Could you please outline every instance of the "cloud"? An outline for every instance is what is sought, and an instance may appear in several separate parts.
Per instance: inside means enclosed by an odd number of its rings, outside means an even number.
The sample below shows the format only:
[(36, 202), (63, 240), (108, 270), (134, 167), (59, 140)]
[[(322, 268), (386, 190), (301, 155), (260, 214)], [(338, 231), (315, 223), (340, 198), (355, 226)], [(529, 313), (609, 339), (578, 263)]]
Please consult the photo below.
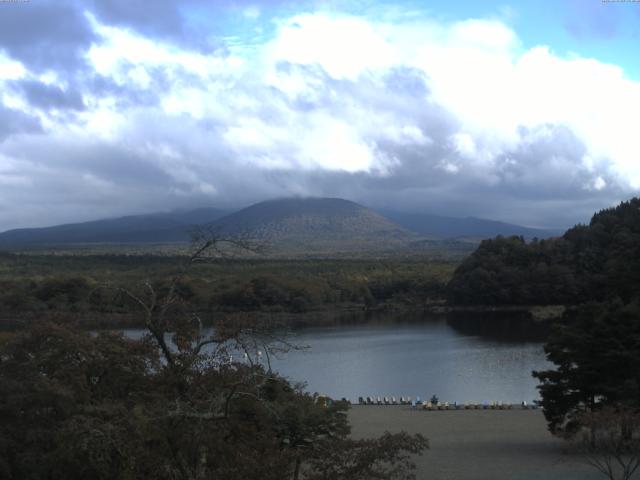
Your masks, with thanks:
[(28, 103), (34, 107), (46, 110), (51, 109), (60, 109), (83, 110), (85, 107), (82, 97), (78, 91), (72, 89), (66, 90), (54, 85), (48, 85), (44, 83), (32, 80), (28, 80), (14, 83), (15, 89), (24, 95)]
[(207, 4), (203, 1), (189, 0), (178, 2), (171, 0), (155, 0), (151, 3), (141, 0), (111, 0), (109, 1), (92, 1), (92, 12), (101, 23), (129, 29), (144, 37), (159, 38), (189, 48), (205, 49), (210, 46), (207, 36), (202, 32), (193, 30), (188, 23), (188, 20), (183, 12), (190, 7)]
[(148, 38), (160, 39), (181, 47), (206, 53), (224, 47), (223, 35), (216, 28), (219, 18), (232, 14), (238, 14), (250, 21), (256, 21), (260, 16), (263, 9), (272, 10), (282, 7), (301, 7), (305, 2), (286, 0), (217, 0), (213, 2), (206, 0), (183, 0), (179, 2), (172, 0), (155, 0), (151, 3), (143, 0), (112, 0), (106, 1), (92, 0), (90, 10), (100, 23), (130, 30)]
[(72, 0), (62, 0), (54, 2), (50, 1), (36, 2), (8, 2), (0, 6), (0, 46), (9, 56), (36, 71), (42, 71), (48, 69), (59, 69), (68, 71), (81, 68), (84, 61), (82, 54), (84, 49), (94, 38), (94, 34), (77, 3)]
[[(0, 224), (6, 228), (201, 205), (236, 207), (267, 198), (294, 195), (341, 196), (379, 207), (418, 210), (453, 215), (474, 215), (540, 226), (567, 226), (595, 210), (638, 192), (640, 139), (634, 131), (640, 106), (640, 84), (627, 78), (622, 68), (579, 56), (559, 57), (546, 45), (524, 50), (515, 32), (500, 21), (476, 19), (446, 23), (422, 16), (370, 18), (323, 11), (278, 18), (267, 41), (233, 41), (221, 48), (222, 31), (204, 35), (189, 18), (205, 4), (191, 0), (184, 4), (160, 1), (151, 16), (145, 3), (131, 2), (61, 3), (59, 9), (46, 10), (57, 19), (63, 10), (73, 22), (69, 32), (60, 32), (41, 18), (45, 30), (39, 34), (0, 33), (0, 87), (4, 87), (0, 102), (0, 204), (21, 210), (0, 209)], [(264, 17), (265, 3), (233, 2), (225, 8), (248, 12), (248, 21)], [(53, 56), (48, 59), (17, 41), (31, 38), (35, 45), (51, 40)]]
[(13, 135), (19, 135), (25, 133), (38, 133), (42, 132), (42, 128), (38, 118), (26, 114), (19, 110), (13, 109), (0, 105), (0, 142)]

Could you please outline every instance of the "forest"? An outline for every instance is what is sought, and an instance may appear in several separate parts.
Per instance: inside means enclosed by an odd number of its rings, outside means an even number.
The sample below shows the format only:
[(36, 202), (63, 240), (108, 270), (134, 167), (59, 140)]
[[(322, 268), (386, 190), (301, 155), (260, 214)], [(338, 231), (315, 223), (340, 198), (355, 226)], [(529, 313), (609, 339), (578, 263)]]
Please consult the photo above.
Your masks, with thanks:
[(521, 237), (500, 237), (483, 241), (476, 251), (457, 267), (447, 287), (447, 300), (454, 304), (501, 305), (575, 305), (588, 301), (601, 301), (611, 298), (619, 298), (627, 303), (640, 292), (640, 198), (634, 198), (611, 208), (602, 210), (594, 215), (588, 225), (578, 225), (568, 230), (562, 237), (528, 242)]
[[(446, 284), (456, 266), (455, 261), (426, 259), (342, 260), (320, 259), (291, 260), (277, 259), (218, 258), (213, 261), (195, 265), (181, 278), (177, 287), (193, 309), (208, 319), (213, 315), (246, 312), (257, 312), (269, 314), (293, 314), (336, 313), (353, 310), (395, 308), (421, 308), (428, 304), (442, 303)], [(148, 279), (160, 290), (184, 263), (185, 256), (131, 255), (34, 255), (5, 253), (0, 256), (0, 305), (5, 326), (28, 324), (28, 319), (54, 316), (73, 318), (88, 327), (136, 324), (136, 309), (130, 300), (121, 295), (115, 287), (133, 287)]]
[[(22, 290), (13, 290), (15, 308), (28, 298), (41, 317), (17, 330), (0, 336), (0, 479), (122, 479), (155, 478), (168, 480), (282, 478), (317, 480), (342, 479), (412, 479), (415, 468), (412, 458), (429, 447), (426, 437), (401, 432), (363, 440), (351, 440), (347, 416), (348, 402), (308, 393), (302, 385), (292, 383), (259, 361), (260, 355), (282, 353), (299, 347), (288, 342), (281, 325), (249, 315), (212, 319), (213, 329), (206, 329), (197, 309), (202, 307), (191, 287), (190, 275), (199, 270), (201, 275), (218, 262), (204, 254), (216, 246), (216, 239), (205, 239), (189, 257), (157, 262), (154, 279), (124, 274), (148, 269), (147, 259), (133, 258), (108, 263), (118, 274), (102, 266), (99, 258), (61, 259), (68, 271), (85, 270), (85, 276), (72, 275), (66, 278), (33, 278), (31, 269), (15, 256), (4, 256), (5, 262), (18, 262), (23, 269)], [(139, 339), (128, 339), (120, 332), (83, 330), (75, 320), (102, 308), (118, 308), (131, 313), (146, 333)], [(265, 305), (282, 307), (267, 289), (274, 288), (254, 281), (252, 275), (263, 267), (252, 265), (239, 284), (246, 281), (259, 292), (266, 290), (261, 299), (274, 298)], [(44, 272), (52, 259), (34, 258), (35, 268)], [(102, 275), (99, 279), (86, 276), (87, 261)], [(115, 306), (101, 303), (105, 291), (115, 295)]]

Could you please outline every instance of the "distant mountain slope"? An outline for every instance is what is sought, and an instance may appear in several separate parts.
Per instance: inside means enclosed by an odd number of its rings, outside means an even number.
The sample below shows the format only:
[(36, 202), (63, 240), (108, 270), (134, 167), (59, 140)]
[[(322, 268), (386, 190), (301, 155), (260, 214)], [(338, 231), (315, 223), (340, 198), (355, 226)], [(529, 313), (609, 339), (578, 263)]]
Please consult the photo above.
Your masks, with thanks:
[(0, 248), (11, 248), (71, 245), (78, 244), (132, 244), (188, 242), (190, 238), (189, 231), (198, 225), (210, 225), (219, 233), (225, 235), (245, 235), (269, 244), (282, 246), (282, 252), (318, 253), (395, 250), (418, 251), (452, 247), (451, 238), (463, 239), (463, 243), (454, 246), (468, 248), (467, 242), (477, 243), (483, 238), (499, 235), (521, 235), (527, 238), (546, 238), (557, 233), (498, 222), (472, 218), (452, 218), (434, 215), (391, 212), (379, 213), (351, 201), (335, 198), (286, 198), (261, 202), (230, 214), (221, 210), (210, 208), (132, 216), (40, 228), (18, 229), (0, 233)]
[(494, 237), (498, 235), (509, 236), (522, 236), (528, 239), (535, 238), (547, 238), (561, 235), (562, 231), (554, 230), (536, 229), (502, 222), (471, 217), (461, 218), (449, 217), (423, 213), (410, 213), (382, 210), (377, 210), (387, 218), (410, 231), (424, 235), (430, 235), (445, 238), (474, 237), (482, 239)]
[(9, 248), (107, 243), (144, 243), (185, 242), (190, 240), (189, 232), (195, 225), (210, 224), (216, 232), (223, 235), (244, 235), (271, 245), (283, 247), (283, 251), (310, 253), (385, 250), (405, 247), (418, 237), (414, 234), (393, 223), (376, 212), (350, 201), (330, 198), (290, 198), (262, 202), (225, 216), (222, 210), (210, 209), (133, 216), (40, 228), (10, 230), (0, 234), (0, 247)]
[(130, 216), (40, 228), (29, 228), (10, 230), (0, 234), (0, 246), (23, 246), (95, 243), (155, 243), (189, 241), (189, 230), (195, 225), (211, 223), (224, 216), (227, 212), (212, 208), (202, 208), (193, 210)]
[(326, 242), (368, 240), (372, 241), (385, 240), (407, 240), (413, 237), (412, 233), (393, 223), (381, 215), (361, 205), (347, 200), (332, 198), (290, 198), (261, 202), (229, 215), (214, 223), (214, 227), (221, 232), (229, 234), (245, 234), (255, 238), (272, 242), (293, 241)]

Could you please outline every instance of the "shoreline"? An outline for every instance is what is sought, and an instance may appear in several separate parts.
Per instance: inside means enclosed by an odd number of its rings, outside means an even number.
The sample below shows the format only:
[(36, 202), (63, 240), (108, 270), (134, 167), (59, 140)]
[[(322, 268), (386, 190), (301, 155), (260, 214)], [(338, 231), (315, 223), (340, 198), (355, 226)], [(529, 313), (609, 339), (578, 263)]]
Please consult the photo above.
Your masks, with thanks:
[[(424, 315), (432, 315), (436, 317), (445, 317), (458, 314), (499, 316), (511, 313), (519, 318), (510, 318), (509, 321), (526, 322), (540, 326), (547, 325), (560, 318), (566, 307), (557, 305), (541, 306), (520, 306), (516, 305), (500, 306), (477, 305), (473, 306), (437, 304), (418, 306), (414, 305), (392, 304), (382, 305), (376, 308), (364, 308), (358, 305), (348, 304), (335, 308), (317, 309), (304, 312), (228, 311), (198, 312), (205, 319), (204, 324), (209, 327), (216, 319), (237, 315), (247, 315), (263, 320), (268, 320), (280, 325), (295, 329), (314, 327), (375, 323), (380, 322), (383, 317), (398, 316), (392, 323), (419, 322), (424, 320), (417, 318)], [(133, 312), (55, 311), (39, 311), (9, 312), (0, 316), (0, 331), (9, 331), (26, 327), (32, 322), (45, 320), (56, 321), (63, 321), (76, 324), (81, 328), (94, 329), (144, 328), (144, 323), (140, 321), (140, 312)]]

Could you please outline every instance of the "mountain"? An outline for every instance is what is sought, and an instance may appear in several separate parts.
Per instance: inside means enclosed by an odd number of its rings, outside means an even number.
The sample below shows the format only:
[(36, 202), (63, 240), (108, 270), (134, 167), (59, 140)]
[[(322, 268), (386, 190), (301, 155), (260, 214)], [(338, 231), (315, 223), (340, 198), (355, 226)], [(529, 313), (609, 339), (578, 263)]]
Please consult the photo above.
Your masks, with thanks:
[(99, 243), (148, 243), (179, 242), (190, 241), (189, 230), (198, 225), (211, 223), (224, 216), (227, 212), (212, 208), (202, 208), (193, 210), (130, 216), (40, 228), (27, 228), (10, 230), (0, 234), (0, 247), (76, 244)]
[(214, 223), (214, 228), (221, 233), (227, 235), (245, 235), (256, 239), (273, 243), (297, 244), (315, 247), (330, 245), (344, 247), (368, 244), (382, 247), (411, 240), (416, 235), (390, 221), (378, 213), (354, 202), (335, 198), (287, 198), (260, 202), (225, 217)]
[(496, 221), (472, 217), (460, 218), (418, 213), (410, 213), (394, 211), (379, 210), (380, 213), (390, 220), (410, 231), (423, 235), (428, 235), (443, 238), (454, 238), (469, 237), (478, 239), (491, 238), (499, 235), (506, 236), (522, 236), (527, 239), (538, 238), (547, 238), (562, 235), (561, 231), (557, 230), (537, 229)]
[(558, 233), (476, 218), (455, 218), (426, 214), (417, 214), (389, 211), (378, 212), (348, 200), (336, 198), (287, 198), (261, 202), (230, 214), (221, 210), (210, 208), (131, 216), (48, 227), (11, 230), (0, 234), (0, 248), (12, 248), (90, 244), (135, 244), (189, 242), (191, 229), (199, 225), (208, 225), (221, 235), (242, 235), (275, 246), (282, 247), (283, 251), (306, 253), (403, 250), (412, 251), (458, 248), (469, 249), (481, 239), (501, 235), (521, 235), (527, 238), (538, 237), (543, 239)]
[(416, 238), (414, 234), (393, 223), (374, 211), (350, 201), (330, 198), (290, 198), (261, 202), (225, 216), (225, 212), (214, 209), (202, 209), (187, 211), (133, 216), (40, 228), (18, 229), (0, 233), (0, 247), (6, 248), (108, 243), (114, 244), (187, 242), (190, 238), (189, 232), (194, 226), (207, 224), (219, 235), (242, 235), (288, 251), (316, 253), (337, 251), (374, 250), (378, 251), (403, 247)]

